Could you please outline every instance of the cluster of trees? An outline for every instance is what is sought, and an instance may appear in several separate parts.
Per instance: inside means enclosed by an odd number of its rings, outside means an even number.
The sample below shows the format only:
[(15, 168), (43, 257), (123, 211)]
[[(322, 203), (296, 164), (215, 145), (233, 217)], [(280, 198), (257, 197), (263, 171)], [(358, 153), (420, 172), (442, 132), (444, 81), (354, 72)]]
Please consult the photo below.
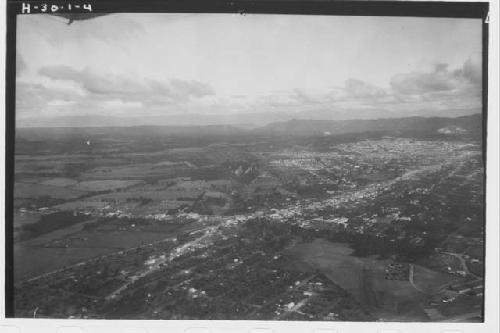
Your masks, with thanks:
[[(61, 204), (68, 201), (68, 199), (53, 198), (53, 197), (46, 195), (42, 196), (41, 196), (34, 198), (30, 198), (29, 201), (30, 206), (33, 208), (52, 207), (50, 206)], [(23, 200), (17, 200), (17, 199), (13, 201), (16, 208), (18, 205), (15, 203), (20, 202), (19, 206), (24, 206), (27, 203)]]
[(438, 244), (437, 240), (432, 238), (419, 239), (415, 242), (415, 238), (406, 237), (401, 239), (391, 239), (388, 237), (379, 237), (369, 234), (354, 234), (351, 238), (350, 245), (354, 250), (354, 255), (359, 256), (365, 256), (377, 254), (384, 258), (394, 255), (403, 260), (408, 261), (413, 261), (427, 257), (434, 252), (434, 249)]
[(150, 203), (154, 201), (153, 200), (152, 198), (141, 197), (137, 197), (139, 198), (127, 198), (126, 200), (127, 204), (129, 202), (138, 202), (142, 205), (145, 205)]
[(85, 221), (88, 217), (83, 214), (76, 213), (64, 211), (65, 212), (58, 212), (50, 214), (44, 215), (40, 218), (40, 220), (34, 223), (21, 226), (19, 239), (22, 241), (32, 238), (36, 237), (43, 234), (81, 222)]

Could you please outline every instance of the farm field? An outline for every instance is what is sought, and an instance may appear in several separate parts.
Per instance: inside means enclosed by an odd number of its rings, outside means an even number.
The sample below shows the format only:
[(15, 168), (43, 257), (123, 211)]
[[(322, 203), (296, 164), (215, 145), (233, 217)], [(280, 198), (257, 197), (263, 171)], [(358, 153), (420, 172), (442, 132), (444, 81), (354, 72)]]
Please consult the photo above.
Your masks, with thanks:
[(424, 293), (429, 295), (433, 295), (440, 292), (447, 286), (453, 283), (461, 283), (464, 279), (459, 277), (453, 276), (437, 271), (432, 270), (428, 268), (418, 265), (414, 265), (414, 270), (413, 279), (415, 288)]
[(57, 186), (40, 184), (26, 183), (16, 183), (14, 190), (14, 195), (18, 198), (27, 198), (50, 197), (56, 199), (72, 199), (77, 198), (87, 193), (88, 192), (65, 187), (67, 186)]
[[(206, 318), (195, 314), (208, 305), (217, 313), (213, 318), (340, 320), (416, 321), (467, 320), (471, 314), (463, 304), (478, 305), (482, 298), (480, 271), (484, 266), (482, 249), (481, 162), (477, 144), (466, 146), (462, 141), (417, 140), (376, 134), (370, 139), (337, 136), (303, 137), (260, 137), (249, 140), (244, 136), (191, 138), (163, 133), (158, 138), (142, 131), (138, 137), (123, 133), (115, 138), (101, 128), (88, 131), (103, 131), (91, 144), (78, 136), (65, 142), (49, 133), (47, 141), (21, 145), (17, 162), (14, 197), (15, 255), (14, 272), (21, 314), (29, 314), (37, 305), (44, 309), (39, 315), (51, 317), (90, 316), (88, 304), (78, 301), (72, 294), (52, 295), (54, 291), (43, 286), (55, 276), (67, 292), (77, 292), (80, 297), (100, 297), (100, 303), (92, 305), (92, 317), (137, 315), (141, 318), (182, 319)], [(61, 307), (52, 309), (49, 303), (32, 303), (43, 294), (56, 303), (80, 306), (70, 314)], [(122, 311), (137, 300), (142, 305), (136, 310)], [(471, 277), (478, 286), (473, 291), (467, 290)], [(271, 281), (272, 287), (255, 289)]]
[(207, 3), (195, 14), (183, 13), (181, 1), (146, 0), (127, 9), (114, 7), (118, 1), (105, 1), (106, 8), (99, 4), (52, 5), (47, 13), (39, 1), (6, 0), (17, 4), (8, 8), (8, 39), (15, 42), (8, 54), (8, 88), (16, 94), (7, 94), (5, 188), (6, 273), (5, 318), (75, 320), (231, 321), (279, 321), (299, 322), (310, 330), (348, 326), (358, 322), (397, 327), (407, 323), (490, 322), (491, 267), (486, 268), (486, 232), (491, 230), (490, 197), (491, 113), (486, 98), (489, 3), (419, 3), (417, 9), (401, 0), (393, 4), (361, 1), (354, 6), (333, 0), (303, 4), (285, 0), (278, 10), (264, 11), (265, 2)]
[(390, 320), (392, 315), (397, 314), (399, 320), (414, 320), (418, 318), (424, 321), (426, 317), (423, 311), (423, 304), (427, 299), (427, 293), (437, 292), (442, 285), (454, 280), (448, 276), (419, 266), (415, 269), (415, 284), (417, 288), (408, 281), (385, 280), (384, 275), (384, 269), (391, 260), (378, 260), (372, 257), (363, 258), (352, 256), (353, 250), (344, 243), (335, 243), (322, 239), (316, 239), (312, 242), (296, 245), (288, 250), (288, 254), (305, 264), (304, 269), (318, 269), (330, 279), (352, 294), (360, 303), (365, 305), (372, 311), (382, 318)]
[(14, 228), (29, 224), (35, 223), (36, 222), (40, 219), (41, 215), (40, 213), (24, 212), (26, 213), (15, 212), (14, 215)]
[[(91, 258), (116, 251), (116, 249), (100, 248), (47, 248), (35, 246), (25, 246), (18, 244), (14, 244), (14, 261), (15, 265), (14, 274), (14, 278), (19, 281), (53, 271)], [(58, 260), (53, 260), (55, 256)]]
[[(96, 231), (86, 231), (85, 226), (96, 224), (96, 220), (88, 220), (62, 229), (58, 229), (54, 231), (26, 241), (15, 243), (15, 278), (22, 280), (31, 276), (45, 273), (101, 255), (148, 244), (169, 238), (174, 238), (178, 233), (196, 230), (205, 225), (181, 224), (172, 224), (148, 228), (151, 230), (134, 230), (133, 226), (121, 231), (119, 225), (115, 225), (110, 222), (102, 222)], [(56, 255), (59, 260), (52, 260)]]

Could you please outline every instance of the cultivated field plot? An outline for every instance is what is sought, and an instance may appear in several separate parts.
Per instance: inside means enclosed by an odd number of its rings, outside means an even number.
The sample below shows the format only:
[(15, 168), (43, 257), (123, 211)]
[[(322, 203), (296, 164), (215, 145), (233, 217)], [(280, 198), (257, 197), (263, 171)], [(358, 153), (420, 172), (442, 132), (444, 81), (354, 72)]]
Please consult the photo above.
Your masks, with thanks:
[(35, 223), (36, 222), (40, 219), (41, 215), (40, 213), (24, 212), (15, 212), (14, 215), (14, 228), (29, 224)]
[(53, 178), (41, 181), (40, 184), (61, 187), (70, 187), (75, 185), (78, 184), (78, 181), (74, 179), (59, 177), (61, 178)]
[(183, 206), (190, 206), (195, 202), (205, 197), (210, 198), (221, 198), (224, 202), (227, 198), (227, 194), (220, 191), (229, 191), (231, 188), (231, 182), (224, 180), (215, 180), (211, 181), (197, 180), (189, 180), (189, 178), (173, 178), (159, 181), (155, 184), (144, 184), (144, 182), (137, 180), (129, 180), (125, 181), (115, 180), (97, 180), (82, 182), (78, 183), (74, 188), (85, 188), (94, 190), (103, 189), (113, 190), (108, 193), (91, 196), (68, 202), (53, 207), (59, 210), (76, 210), (92, 212), (99, 210), (111, 213), (119, 211), (129, 213), (135, 216), (145, 216), (149, 214), (157, 214), (166, 212), (177, 209)]
[[(14, 276), (17, 281), (21, 281), (32, 276), (36, 276), (72, 265), (90, 258), (117, 251), (116, 249), (100, 248), (47, 248), (31, 246), (24, 246), (20, 244), (14, 244), (14, 262), (16, 263), (14, 271)], [(57, 256), (57, 260), (53, 259)]]
[(99, 180), (97, 181), (82, 181), (76, 184), (75, 183), (75, 188), (80, 190), (93, 191), (110, 191), (118, 189), (125, 188), (142, 183), (142, 181), (138, 180)]
[(442, 291), (451, 284), (461, 282), (465, 279), (459, 277), (455, 277), (441, 272), (435, 271), (425, 267), (417, 265), (413, 265), (414, 268), (413, 273), (413, 286), (418, 290), (424, 293), (429, 295), (433, 295), (438, 293)]
[[(485, 65), (481, 55), (484, 31), (478, 23), (485, 20), (489, 7), (452, 4), (455, 19), (418, 17), (403, 5), (396, 20), (380, 16), (369, 17), (361, 12), (340, 17), (325, 7), (326, 15), (303, 15), (292, 8), (288, 15), (114, 13), (113, 8), (104, 15), (18, 15), (12, 37), (16, 40), (12, 66), (16, 93), (9, 111), (13, 111), (11, 157), (6, 193), (6, 230), (13, 233), (14, 263), (7, 263), (14, 274), (12, 304), (6, 304), (6, 315), (18, 318), (160, 320), (274, 320), (362, 322), (484, 322), (486, 210), (486, 110), (482, 97)], [(40, 11), (32, 6), (22, 11)]]
[(362, 304), (368, 307), (372, 312), (389, 321), (394, 314), (398, 313), (398, 320), (414, 320), (418, 318), (425, 321), (426, 316), (423, 312), (423, 305), (429, 295), (440, 291), (444, 284), (453, 282), (455, 278), (421, 267), (417, 267), (413, 285), (410, 281), (385, 280), (384, 269), (391, 260), (379, 260), (369, 257), (363, 258), (351, 256), (352, 250), (344, 243), (333, 243), (323, 239), (316, 239), (312, 242), (297, 245), (289, 250), (289, 254), (295, 258), (305, 263), (304, 269), (318, 269), (333, 281), (349, 292)]
[[(123, 227), (123, 222), (117, 225), (110, 222), (98, 224), (97, 228), (92, 231), (86, 231), (85, 225), (96, 224), (95, 219), (72, 225), (72, 226), (54, 231), (29, 240), (15, 244), (15, 277), (20, 280), (62, 268), (98, 256), (144, 245), (170, 238), (174, 238), (179, 233), (191, 230), (198, 227), (189, 223), (160, 225), (142, 229), (130, 222), (127, 229)], [(59, 259), (53, 261), (54, 256)]]
[(14, 198), (28, 198), (49, 197), (57, 199), (68, 199), (77, 198), (87, 193), (86, 191), (73, 189), (63, 186), (58, 186), (39, 184), (30, 183), (26, 183), (16, 182), (14, 188)]

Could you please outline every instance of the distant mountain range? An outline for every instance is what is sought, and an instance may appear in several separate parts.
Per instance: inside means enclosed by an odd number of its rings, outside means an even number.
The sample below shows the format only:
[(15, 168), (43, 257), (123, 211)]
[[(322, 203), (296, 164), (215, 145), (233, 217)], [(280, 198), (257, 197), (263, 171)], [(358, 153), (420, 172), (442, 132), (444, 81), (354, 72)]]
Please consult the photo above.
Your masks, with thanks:
[(286, 119), (291, 119), (292, 117), (287, 115), (276, 113), (247, 113), (238, 115), (198, 114), (190, 113), (188, 114), (180, 114), (156, 116), (114, 116), (92, 115), (66, 116), (62, 116), (46, 118), (36, 118), (22, 119), (18, 121), (18, 127), (122, 127), (145, 126), (151, 125), (160, 126), (199, 126), (222, 125), (237, 125), (238, 127), (251, 128)]
[(367, 120), (363, 119), (351, 120), (310, 120), (296, 119), (285, 121), (273, 122), (267, 125), (255, 128), (247, 128), (231, 125), (183, 126), (153, 126), (149, 125), (128, 127), (113, 126), (87, 127), (55, 127), (21, 128), (16, 129), (18, 137), (29, 140), (38, 140), (74, 137), (112, 136), (121, 137), (160, 137), (168, 135), (187, 136), (193, 136), (200, 137), (210, 135), (224, 136), (233, 135), (264, 136), (323, 136), (362, 133), (383, 133), (389, 135), (470, 135), (477, 137), (482, 134), (482, 114), (477, 114), (453, 118), (437, 117), (415, 117), (376, 119)]
[(282, 122), (275, 122), (255, 130), (260, 133), (271, 133), (283, 135), (302, 135), (306, 136), (315, 135), (330, 135), (351, 133), (372, 132), (390, 132), (398, 134), (411, 133), (417, 132), (424, 133), (457, 134), (477, 134), (482, 132), (482, 114), (475, 114), (473, 115), (453, 118), (435, 117), (418, 117), (396, 118), (365, 120), (339, 120), (335, 121), (321, 120), (293, 120)]
[[(17, 127), (125, 127), (153, 125), (158, 126), (194, 126), (229, 125), (247, 129), (261, 127), (276, 122), (285, 122), (289, 120), (317, 120), (321, 121), (368, 120), (379, 118), (400, 118), (400, 113), (379, 109), (352, 109), (348, 110), (340, 109), (317, 109), (308, 111), (292, 112), (285, 111), (279, 112), (255, 112), (224, 114), (194, 113), (167, 114), (161, 115), (142, 115), (138, 113), (125, 116), (85, 114), (68, 116), (26, 118), (17, 118)], [(440, 116), (444, 114), (448, 117), (456, 117), (480, 113), (481, 109), (449, 109), (446, 113), (440, 112)], [(423, 109), (408, 116), (431, 117), (436, 116), (436, 111)]]

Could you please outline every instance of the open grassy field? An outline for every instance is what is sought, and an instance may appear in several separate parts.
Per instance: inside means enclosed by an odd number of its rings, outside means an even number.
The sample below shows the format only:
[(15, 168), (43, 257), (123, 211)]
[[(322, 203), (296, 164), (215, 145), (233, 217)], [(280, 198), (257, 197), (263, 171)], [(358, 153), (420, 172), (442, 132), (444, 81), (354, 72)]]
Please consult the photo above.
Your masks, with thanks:
[[(72, 228), (73, 233), (67, 233), (63, 235), (59, 230), (53, 233), (45, 235), (29, 241), (16, 244), (14, 249), (15, 257), (15, 275), (16, 281), (41, 274), (89, 259), (100, 255), (146, 244), (174, 236), (174, 233), (167, 233), (135, 231), (87, 232), (81, 230), (81, 225)], [(84, 241), (73, 241), (65, 242), (69, 246), (53, 246), (55, 240), (63, 240), (68, 238), (75, 239), (81, 239)]]
[(77, 190), (62, 186), (56, 186), (40, 184), (24, 183), (20, 182), (16, 182), (14, 186), (14, 198), (26, 198), (49, 197), (59, 199), (68, 199), (77, 198), (87, 193), (86, 191)]
[(81, 178), (87, 180), (107, 180), (111, 179), (118, 180), (143, 180), (146, 174), (149, 177), (160, 177), (162, 176), (166, 178), (175, 177), (179, 172), (179, 171), (187, 168), (184, 164), (182, 167), (168, 166), (159, 166), (154, 163), (136, 163), (132, 165), (115, 166), (111, 167), (105, 166), (95, 168), (81, 174)]
[(23, 225), (30, 224), (37, 222), (40, 218), (42, 214), (28, 212), (24, 213), (14, 212), (14, 228), (19, 227)]
[(43, 274), (63, 267), (69, 265), (75, 264), (81, 261), (107, 253), (116, 251), (116, 249), (102, 248), (48, 248), (33, 246), (26, 246), (19, 244), (14, 244), (14, 277), (15, 281), (20, 281), (27, 278)]
[(72, 224), (68, 223), (68, 226), (61, 228), (39, 235), (38, 236), (18, 243), (19, 245), (24, 246), (42, 246), (46, 243), (54, 239), (58, 239), (72, 234), (81, 230), (87, 224), (92, 223), (96, 220), (89, 219), (82, 222)]
[(417, 289), (427, 294), (431, 295), (437, 293), (448, 285), (460, 282), (463, 278), (440, 272), (432, 270), (428, 268), (418, 265), (414, 265), (414, 284)]
[[(459, 296), (455, 302), (450, 302), (445, 304), (440, 308), (440, 312), (444, 315), (448, 317), (453, 320), (454, 318), (458, 317), (462, 317), (461, 320), (468, 319), (467, 315), (471, 317), (479, 316), (482, 310), (483, 300), (481, 297), (475, 297)], [(456, 314), (460, 314), (459, 316)]]
[(59, 160), (44, 160), (40, 161), (25, 161), (16, 164), (16, 174), (26, 174), (37, 175), (41, 173), (55, 177), (61, 175), (64, 169), (64, 163)]
[(142, 183), (142, 181), (138, 180), (106, 180), (98, 180), (82, 181), (74, 185), (75, 189), (87, 191), (99, 191), (112, 190), (129, 187), (135, 185)]
[(101, 223), (103, 227), (108, 226), (107, 230), (101, 230), (99, 226), (96, 231), (89, 231), (84, 228), (87, 224), (96, 223), (96, 219), (90, 219), (85, 221), (41, 235), (23, 242), (16, 243), (14, 248), (15, 258), (14, 273), (16, 281), (39, 275), (101, 255), (147, 244), (168, 238), (176, 237), (180, 233), (192, 231), (205, 227), (205, 223), (199, 224), (188, 223), (174, 224), (175, 223), (141, 226), (136, 226), (124, 229), (120, 228), (121, 224), (111, 220)]
[(220, 198), (225, 202), (221, 204), (222, 211), (229, 208), (229, 197), (227, 193), (231, 190), (233, 184), (227, 180), (189, 180), (189, 178), (174, 178), (170, 179), (165, 179), (155, 184), (147, 184), (138, 180), (93, 180), (78, 183), (74, 188), (84, 188), (95, 191), (100, 190), (110, 189), (115, 191), (109, 193), (99, 194), (52, 206), (56, 209), (66, 211), (70, 210), (99, 209), (103, 209), (107, 207), (111, 210), (119, 210), (128, 212), (138, 216), (145, 216), (149, 214), (154, 214), (163, 213), (169, 210), (177, 209), (182, 206), (190, 206), (196, 201), (205, 198)]
[[(78, 193), (82, 192), (84, 193), (88, 192), (114, 190), (127, 187), (143, 183), (139, 180), (119, 180), (113, 179), (109, 180), (105, 179), (97, 180), (86, 180), (80, 181), (77, 179), (61, 177), (55, 177), (53, 178), (27, 179), (16, 184), (19, 189), (18, 196), (22, 197), (24, 195), (33, 195), (43, 190), (49, 189), (49, 193), (57, 189), (64, 193), (68, 193), (68, 191), (75, 191)], [(42, 190), (38, 190), (39, 187)]]
[[(90, 248), (113, 249), (119, 250), (134, 247), (164, 239), (172, 235), (168, 233), (164, 233), (141, 231), (121, 231), (99, 232), (88, 232), (82, 231), (71, 235), (69, 239), (81, 239), (81, 241), (68, 242), (68, 248)], [(46, 245), (50, 246), (50, 243)]]
[[(323, 239), (316, 239), (312, 242), (299, 244), (288, 250), (288, 254), (300, 262), (304, 263), (303, 269), (318, 269), (333, 281), (352, 294), (360, 303), (364, 305), (373, 313), (387, 320), (425, 320), (426, 316), (423, 312), (423, 305), (428, 296), (414, 287), (409, 281), (386, 280), (384, 270), (390, 260), (380, 260), (370, 257), (355, 257), (351, 255), (352, 251), (347, 244), (330, 242)], [(442, 283), (448, 281), (445, 275), (419, 266), (415, 280), (420, 287), (429, 293), (438, 290)]]
[(51, 178), (41, 181), (40, 184), (47, 185), (62, 187), (68, 187), (76, 185), (79, 182), (75, 179), (58, 177), (56, 178)]
[(59, 210), (63, 211), (67, 211), (79, 209), (92, 209), (103, 208), (109, 204), (104, 201), (100, 201), (96, 199), (88, 198), (84, 199), (81, 199), (57, 205), (54, 205), (53, 208)]

